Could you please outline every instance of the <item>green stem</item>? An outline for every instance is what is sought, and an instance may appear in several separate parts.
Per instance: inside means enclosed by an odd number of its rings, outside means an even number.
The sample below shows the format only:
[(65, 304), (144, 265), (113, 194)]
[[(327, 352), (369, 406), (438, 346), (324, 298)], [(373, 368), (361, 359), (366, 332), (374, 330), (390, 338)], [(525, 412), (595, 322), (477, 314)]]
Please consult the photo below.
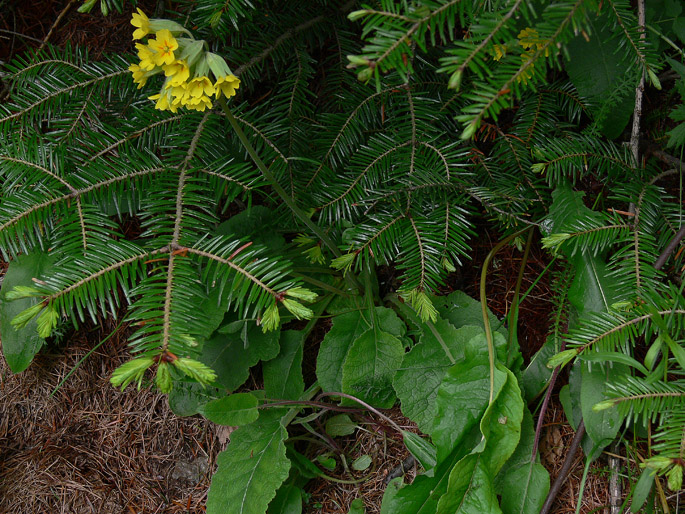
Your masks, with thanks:
[[(300, 396), (300, 400), (305, 402), (311, 400), (316, 394), (320, 390), (320, 386), (317, 380)], [(290, 424), (300, 411), (303, 407), (299, 407), (291, 408), (288, 412), (281, 420), (282, 425), (286, 427)]]
[[(233, 129), (244, 147), (262, 174), (269, 183), (273, 189), (296, 217), (310, 229), (329, 249), (337, 258), (343, 255), (336, 245), (323, 229), (313, 222), (305, 212), (301, 210), (276, 179), (275, 175), (271, 172), (261, 159), (243, 131), (238, 122), (232, 113), (223, 97), (220, 97), (218, 101)], [(352, 287), (357, 290), (361, 290), (361, 286), (355, 276), (350, 273), (345, 273), (345, 278)]]
[(494, 386), (495, 364), (495, 353), (493, 335), (489, 320), (488, 313), (486, 287), (487, 272), (490, 263), (498, 251), (516, 237), (522, 234), (530, 228), (527, 227), (507, 237), (495, 246), (486, 257), (481, 273), (480, 290), (480, 298), (486, 338), (488, 349), (490, 378), (489, 405), (494, 401)]
[(559, 256), (554, 256), (548, 264), (538, 275), (531, 285), (521, 297), (519, 303), (523, 302), (525, 299), (531, 292), (540, 280), (546, 273), (554, 264)]
[(306, 225), (330, 250), (337, 257), (343, 255), (335, 244), (322, 229), (309, 218), (296, 204), (277, 180), (275, 176), (263, 162), (250, 142), (226, 103), (225, 99), (222, 96), (218, 101), (224, 112), (230, 124), (246, 150), (262, 174), (270, 184), (273, 189), (298, 219)]
[(529, 256), (532, 243), (533, 232), (532, 227), (529, 229), (528, 238), (520, 266), (509, 316), (509, 328), (507, 342), (507, 367), (511, 367), (512, 361), (513, 360), (512, 353), (514, 334), (517, 334), (518, 326), (518, 317), (519, 299), (521, 286), (526, 264)]

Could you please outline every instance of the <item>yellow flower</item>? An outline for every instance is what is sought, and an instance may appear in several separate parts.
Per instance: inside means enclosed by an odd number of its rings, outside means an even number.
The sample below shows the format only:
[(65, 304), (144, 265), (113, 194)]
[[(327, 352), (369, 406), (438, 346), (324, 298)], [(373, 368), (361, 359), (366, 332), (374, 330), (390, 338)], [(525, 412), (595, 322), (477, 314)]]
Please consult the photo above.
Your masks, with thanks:
[(170, 31), (166, 29), (162, 29), (156, 33), (156, 39), (150, 40), (148, 44), (151, 50), (154, 51), (153, 61), (158, 66), (168, 65), (173, 63), (175, 59), (174, 52), (178, 47), (178, 42), (172, 35)]
[(185, 105), (188, 108), (204, 112), (206, 108), (212, 108), (212, 102), (210, 98), (206, 95), (202, 95), (197, 97), (192, 97), (186, 100)]
[(202, 96), (209, 96), (214, 94), (214, 87), (211, 82), (211, 81), (207, 76), (194, 77), (188, 84), (187, 87), (188, 94), (194, 98), (198, 98)]
[(144, 13), (140, 8), (137, 8), (138, 13), (133, 13), (131, 23), (136, 29), (133, 33), (133, 40), (141, 39), (147, 35), (150, 31), (150, 25), (148, 17)]
[(141, 61), (139, 65), (141, 69), (148, 71), (155, 69), (155, 64), (153, 60), (154, 56), (154, 52), (147, 46), (136, 42), (136, 48), (138, 51), (138, 57)]
[(175, 113), (177, 111), (178, 107), (168, 100), (170, 100), (170, 96), (168, 92), (163, 91), (159, 94), (150, 96), (149, 99), (154, 101), (156, 100), (155, 108), (159, 110), (169, 110)]
[(146, 83), (150, 75), (147, 71), (141, 68), (140, 66), (133, 64), (128, 68), (132, 73), (134, 82), (138, 85), (138, 89), (142, 88)]
[(166, 77), (172, 77), (168, 83), (172, 86), (179, 86), (187, 81), (189, 77), (190, 71), (188, 66), (184, 60), (178, 60), (174, 62), (163, 67), (164, 72)]
[(229, 76), (218, 77), (214, 85), (215, 92), (217, 99), (222, 92), (226, 98), (230, 98), (236, 94), (236, 90), (238, 89), (240, 84), (240, 80), (236, 76), (232, 75), (227, 75)]

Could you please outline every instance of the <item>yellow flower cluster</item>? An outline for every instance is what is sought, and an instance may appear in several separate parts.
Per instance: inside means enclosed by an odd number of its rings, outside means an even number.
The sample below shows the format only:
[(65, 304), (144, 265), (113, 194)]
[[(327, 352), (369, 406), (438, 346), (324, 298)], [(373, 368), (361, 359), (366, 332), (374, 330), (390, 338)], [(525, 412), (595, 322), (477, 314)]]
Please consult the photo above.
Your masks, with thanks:
[(155, 101), (157, 109), (175, 112), (181, 107), (202, 111), (213, 106), (212, 97), (218, 98), (223, 95), (227, 98), (234, 97), (241, 81), (233, 74), (223, 58), (208, 51), (206, 43), (201, 40), (195, 40), (189, 32), (180, 25), (170, 20), (158, 19), (150, 19), (139, 9), (133, 14), (131, 24), (136, 28), (133, 33), (133, 40), (140, 40), (154, 33), (154, 38), (149, 37), (146, 43), (135, 43), (140, 62), (129, 67), (134, 81), (141, 89), (150, 77), (164, 73), (164, 81), (159, 93), (148, 98)]

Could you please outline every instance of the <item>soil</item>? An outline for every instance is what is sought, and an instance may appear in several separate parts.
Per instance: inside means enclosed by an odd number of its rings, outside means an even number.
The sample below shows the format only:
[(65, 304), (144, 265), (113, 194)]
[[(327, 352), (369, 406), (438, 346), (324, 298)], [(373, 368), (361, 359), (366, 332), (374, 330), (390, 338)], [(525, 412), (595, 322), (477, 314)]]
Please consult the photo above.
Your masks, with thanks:
[[(46, 347), (25, 372), (14, 375), (0, 357), (0, 514), (57, 513), (205, 513), (204, 505), (217, 454), (225, 447), (231, 431), (208, 422), (198, 416), (179, 418), (170, 411), (165, 397), (149, 389), (118, 391), (108, 383), (113, 370), (128, 358), (125, 328), (108, 318), (95, 325), (87, 325)], [(130, 13), (103, 16), (78, 14), (79, 0), (35, 0), (27, 10), (25, 0), (4, 1), (0, 22), (0, 60), (6, 62), (25, 51), (37, 48), (47, 39), (56, 45), (76, 44), (88, 46), (94, 59), (106, 51), (131, 51)], [(350, 462), (361, 455), (372, 456), (372, 465), (364, 472), (346, 472), (339, 463), (330, 476), (355, 483), (348, 484), (320, 479), (309, 483), (305, 513), (346, 513), (354, 498), (362, 498), (368, 514), (378, 514), (387, 476), (409, 456), (397, 433), (389, 429), (380, 418), (364, 412), (352, 415), (359, 428), (350, 436), (335, 441)], [(533, 287), (527, 300), (520, 305), (519, 342), (526, 362), (543, 343), (547, 334), (550, 290), (547, 275)], [(574, 433), (566, 421), (558, 399), (554, 396), (544, 419), (540, 458), (555, 479)], [(507, 247), (496, 257), (488, 284), (489, 307), (501, 318), (510, 308), (522, 255), (513, 247)], [(477, 299), (480, 266), (499, 237), (494, 233), (473, 242), (472, 260), (461, 273), (450, 276), (445, 292), (461, 288)], [(580, 512), (598, 512), (608, 505), (608, 464), (605, 456), (590, 467)], [(574, 513), (585, 460), (580, 452), (551, 512)], [(548, 257), (536, 244), (527, 263), (521, 290), (525, 292), (548, 263)], [(415, 426), (396, 408), (384, 413), (405, 429), (415, 431)], [(149, 13), (157, 6), (154, 0), (145, 0), (137, 4)], [(623, 483), (624, 488), (639, 471), (625, 469)], [(112, 333), (113, 337), (83, 360), (99, 340)], [(411, 481), (417, 469), (409, 469), (404, 480)], [(324, 331), (316, 329), (312, 336), (322, 338)], [(0, 278), (7, 264), (0, 262)], [(619, 456), (622, 466), (629, 460)]]

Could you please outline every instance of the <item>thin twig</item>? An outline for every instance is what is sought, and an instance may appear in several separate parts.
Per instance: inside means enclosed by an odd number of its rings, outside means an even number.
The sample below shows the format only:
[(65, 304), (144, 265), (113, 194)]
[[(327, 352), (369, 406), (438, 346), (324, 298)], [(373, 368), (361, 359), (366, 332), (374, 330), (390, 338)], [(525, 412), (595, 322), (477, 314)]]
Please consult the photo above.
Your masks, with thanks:
[(39, 47), (38, 51), (41, 51), (48, 42), (54, 31), (57, 26), (63, 18), (67, 13), (72, 5), (77, 1), (75, 0), (70, 0), (64, 9), (63, 9), (55, 20), (44, 39), (42, 41)]
[[(645, 79), (644, 69), (641, 74), (640, 80), (635, 93), (635, 103), (632, 127), (630, 145), (636, 167), (639, 166), (639, 145), (640, 127)], [(645, 11), (644, 0), (638, 0), (638, 28), (641, 40), (645, 40)]]
[(405, 459), (388, 474), (384, 480), (386, 485), (395, 478), (402, 476), (412, 469), (415, 465), (416, 461), (413, 455), (410, 455)]
[(554, 483), (550, 489), (550, 491), (540, 512), (540, 514), (548, 514), (553, 503), (561, 488), (564, 484), (567, 476), (573, 464), (575, 455), (579, 447), (585, 432), (584, 422), (582, 420), (579, 424), (563, 465)]
[(685, 225), (680, 228), (680, 229), (674, 236), (666, 247), (659, 256), (655, 262), (654, 268), (658, 270), (662, 268), (668, 259), (685, 235)]

